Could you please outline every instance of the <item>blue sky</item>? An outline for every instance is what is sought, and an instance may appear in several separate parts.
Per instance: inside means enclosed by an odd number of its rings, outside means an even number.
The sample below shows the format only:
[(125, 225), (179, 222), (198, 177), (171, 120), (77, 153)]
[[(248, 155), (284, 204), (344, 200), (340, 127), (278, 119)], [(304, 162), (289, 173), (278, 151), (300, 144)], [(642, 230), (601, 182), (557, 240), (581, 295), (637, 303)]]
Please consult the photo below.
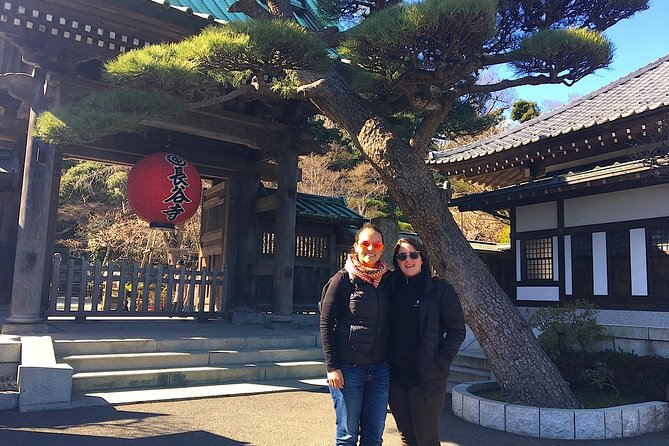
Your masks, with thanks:
[(579, 81), (570, 87), (563, 85), (530, 86), (520, 87), (515, 89), (519, 99), (524, 99), (537, 102), (541, 108), (544, 100), (558, 100), (564, 103), (570, 101), (570, 95), (585, 95), (614, 81), (669, 53), (669, 0), (650, 0), (650, 8), (626, 20), (622, 21), (605, 31), (605, 35), (613, 42), (615, 49), (613, 61), (608, 68), (599, 70)]

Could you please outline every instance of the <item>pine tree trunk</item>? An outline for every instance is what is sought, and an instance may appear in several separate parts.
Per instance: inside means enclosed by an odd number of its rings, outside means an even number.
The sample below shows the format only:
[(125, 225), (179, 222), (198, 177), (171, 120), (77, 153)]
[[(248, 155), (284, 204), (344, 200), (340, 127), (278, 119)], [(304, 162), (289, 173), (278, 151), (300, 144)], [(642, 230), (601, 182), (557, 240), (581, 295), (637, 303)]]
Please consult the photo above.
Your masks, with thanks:
[[(407, 216), (428, 250), (438, 274), (452, 283), (459, 295), (467, 322), (481, 345), (501, 388), (516, 403), (535, 406), (563, 408), (576, 408), (580, 406), (566, 382), (541, 348), (524, 319), (464, 237), (449, 212), (446, 193), (438, 188), (424, 160), (424, 152), (412, 148), (393, 133), (386, 122), (372, 113), (349, 89), (342, 80), (336, 77), (327, 77), (325, 83), (307, 95), (323, 114), (346, 130), (365, 156), (380, 173), (397, 204)], [(318, 78), (309, 73), (300, 73), (301, 80), (305, 83), (315, 82)]]

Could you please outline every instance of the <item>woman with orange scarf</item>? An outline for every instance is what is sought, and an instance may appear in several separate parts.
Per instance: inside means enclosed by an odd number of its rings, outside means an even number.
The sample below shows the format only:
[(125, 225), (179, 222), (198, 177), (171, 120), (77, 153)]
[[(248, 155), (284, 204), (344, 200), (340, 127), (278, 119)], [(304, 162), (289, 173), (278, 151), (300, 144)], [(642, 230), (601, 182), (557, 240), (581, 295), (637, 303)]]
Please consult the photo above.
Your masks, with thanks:
[(327, 371), (329, 388), (334, 404), (336, 419), (336, 445), (355, 445), (366, 446), (381, 445), (387, 409), (389, 381), (389, 370), (387, 355), (389, 297), (389, 277), (387, 267), (381, 259), (383, 248), (383, 236), (378, 226), (367, 223), (356, 233), (355, 241), (344, 268), (331, 279), (321, 302), (320, 330)]

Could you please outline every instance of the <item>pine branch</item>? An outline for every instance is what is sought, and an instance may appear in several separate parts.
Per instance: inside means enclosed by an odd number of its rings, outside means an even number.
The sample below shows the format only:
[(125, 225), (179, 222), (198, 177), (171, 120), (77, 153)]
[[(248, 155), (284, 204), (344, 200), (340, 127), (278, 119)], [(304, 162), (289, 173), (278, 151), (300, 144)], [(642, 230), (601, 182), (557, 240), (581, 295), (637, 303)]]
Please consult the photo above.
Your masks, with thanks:
[(439, 111), (428, 112), (416, 129), (414, 135), (409, 142), (410, 146), (416, 149), (421, 149), (425, 150), (429, 145), (438, 128), (448, 116), (451, 107), (446, 107), (442, 105), (442, 107)]
[(236, 13), (243, 13), (255, 20), (269, 20), (273, 18), (273, 15), (265, 9), (259, 4), (254, 0), (239, 0), (232, 4), (228, 9), (229, 12)]
[(267, 4), (270, 12), (273, 18), (279, 18), (293, 21), (295, 20), (290, 2), (290, 0), (267, 0)]
[(218, 96), (210, 99), (198, 102), (185, 104), (185, 109), (196, 109), (203, 108), (215, 105), (233, 100), (243, 95), (248, 94), (255, 94), (257, 89), (251, 85), (242, 85), (231, 92), (226, 94), (222, 96)]

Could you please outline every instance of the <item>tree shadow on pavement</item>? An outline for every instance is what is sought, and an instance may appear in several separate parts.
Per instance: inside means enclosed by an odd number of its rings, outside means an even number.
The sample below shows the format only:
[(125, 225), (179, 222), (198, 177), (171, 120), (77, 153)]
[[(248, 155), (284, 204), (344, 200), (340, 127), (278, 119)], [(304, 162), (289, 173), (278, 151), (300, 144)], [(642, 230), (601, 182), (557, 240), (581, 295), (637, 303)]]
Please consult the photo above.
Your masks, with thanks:
[(219, 446), (235, 446), (248, 445), (248, 442), (241, 442), (203, 431), (196, 431), (137, 438), (119, 438), (90, 435), (82, 435), (66, 434), (55, 432), (37, 432), (0, 429), (0, 436), (3, 445), (20, 446), (32, 446), (37, 445), (60, 446), (156, 446), (181, 446), (185, 445), (202, 446), (214, 445)]
[(7, 428), (28, 429), (42, 428), (55, 429), (65, 429), (70, 427), (92, 425), (108, 422), (126, 421), (130, 423), (161, 416), (160, 414), (121, 411), (110, 405), (105, 406), (85, 407), (63, 410), (41, 411), (22, 413), (17, 410), (9, 411), (3, 411), (0, 421), (0, 432)]

